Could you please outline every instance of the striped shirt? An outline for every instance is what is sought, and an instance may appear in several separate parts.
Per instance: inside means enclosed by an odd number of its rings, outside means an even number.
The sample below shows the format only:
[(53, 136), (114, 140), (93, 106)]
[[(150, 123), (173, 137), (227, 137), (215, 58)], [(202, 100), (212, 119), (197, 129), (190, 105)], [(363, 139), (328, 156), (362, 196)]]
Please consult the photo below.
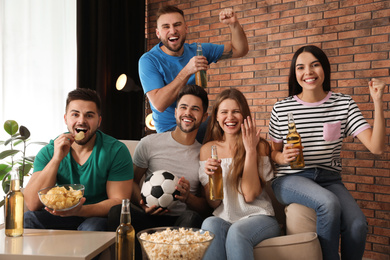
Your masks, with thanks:
[[(291, 96), (274, 104), (272, 112), (269, 127), (269, 133), (271, 141), (286, 144), (286, 136), (288, 133), (288, 125), (287, 114), (292, 111), (297, 131), (300, 134), (303, 147), (303, 154), (305, 162), (305, 169), (317, 167), (339, 172), (341, 171), (341, 162), (340, 153), (343, 139), (348, 136), (354, 136), (371, 127), (364, 118), (356, 104), (350, 96), (339, 93), (334, 93), (330, 91), (326, 97), (321, 101), (314, 103), (308, 103), (301, 100), (296, 96)], [(289, 165), (280, 165), (276, 164), (276, 177), (300, 172), (304, 169), (292, 170)]]

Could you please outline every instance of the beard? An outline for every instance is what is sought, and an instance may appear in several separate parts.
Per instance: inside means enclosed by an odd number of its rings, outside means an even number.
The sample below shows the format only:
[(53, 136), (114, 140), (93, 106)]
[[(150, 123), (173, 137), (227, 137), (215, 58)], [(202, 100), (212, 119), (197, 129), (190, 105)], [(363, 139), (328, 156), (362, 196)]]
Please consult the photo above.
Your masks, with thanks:
[(199, 129), (200, 126), (202, 122), (196, 123), (196, 120), (193, 119), (195, 118), (189, 117), (194, 120), (195, 123), (194, 123), (192, 127), (188, 128), (182, 125), (185, 123), (182, 123), (182, 117), (178, 118), (180, 119), (176, 119), (177, 128), (178, 127), (180, 128), (182, 132), (186, 133), (190, 133), (198, 129)]
[(162, 44), (169, 50), (173, 52), (179, 52), (182, 48), (185, 42), (185, 37), (180, 39), (180, 43), (176, 48), (172, 48), (169, 44), (169, 40), (167, 39), (161, 39)]

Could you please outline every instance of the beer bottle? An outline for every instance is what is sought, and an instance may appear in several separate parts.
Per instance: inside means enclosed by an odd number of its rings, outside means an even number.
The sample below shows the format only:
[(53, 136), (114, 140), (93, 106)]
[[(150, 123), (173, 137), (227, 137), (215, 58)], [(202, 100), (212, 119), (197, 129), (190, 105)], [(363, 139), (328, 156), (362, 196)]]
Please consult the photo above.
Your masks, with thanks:
[(122, 206), (120, 220), (120, 224), (116, 231), (116, 252), (115, 256), (116, 256), (115, 260), (131, 260), (135, 259), (135, 231), (131, 223), (130, 207), (130, 203), (129, 199), (122, 199)]
[(293, 144), (292, 148), (297, 148), (299, 149), (299, 153), (294, 161), (291, 161), (290, 164), (291, 169), (300, 169), (304, 167), (305, 165), (302, 149), (301, 140), (301, 138), (298, 132), (297, 132), (294, 120), (293, 115), (292, 113), (288, 113), (288, 131), (289, 131), (286, 138), (288, 144)]
[[(197, 71), (195, 74), (195, 81), (196, 85), (200, 86), (204, 88), (208, 87), (207, 86), (207, 75), (205, 70), (200, 70), (202, 71)], [(202, 48), (201, 43), (197, 43), (197, 48), (196, 55), (199, 56), (203, 56)]]
[[(210, 175), (209, 176), (209, 187), (210, 199), (213, 200), (221, 200), (224, 198), (223, 189), (223, 184), (222, 169), (220, 165), (219, 165), (217, 170), (214, 170), (214, 174)], [(217, 149), (218, 148), (214, 145), (210, 148), (212, 148), (212, 158), (218, 160)]]
[(17, 237), (22, 235), (24, 231), (23, 221), (24, 209), (24, 196), (20, 189), (20, 185), (19, 168), (18, 166), (14, 166), (11, 171), (11, 176), (10, 189), (5, 198), (5, 235), (11, 237)]

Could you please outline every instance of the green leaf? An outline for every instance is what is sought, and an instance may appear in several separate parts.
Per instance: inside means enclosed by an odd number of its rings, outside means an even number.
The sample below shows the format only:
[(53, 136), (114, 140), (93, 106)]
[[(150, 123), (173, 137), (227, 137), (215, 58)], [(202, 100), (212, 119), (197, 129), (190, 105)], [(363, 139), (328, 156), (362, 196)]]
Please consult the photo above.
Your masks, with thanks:
[(0, 160), (10, 156), (12, 156), (18, 153), (18, 152), (22, 152), (19, 150), (6, 150), (0, 153)]
[(26, 157), (21, 157), (24, 159), (28, 162), (33, 163), (35, 159), (36, 156), (28, 156)]
[(0, 179), (3, 179), (4, 175), (9, 172), (11, 171), (12, 167), (10, 165), (6, 164), (0, 164)]
[(1, 200), (3, 201), (0, 201), (0, 209), (5, 203), (5, 199)]
[(10, 143), (16, 140), (18, 139), (16, 138), (20, 135), (18, 134), (16, 135), (14, 135), (9, 139), (4, 142), (5, 147), (6, 146)]
[(23, 139), (24, 141), (23, 137), (17, 137), (16, 139), (18, 140), (14, 142), (13, 145), (16, 146), (20, 144), (21, 143), (23, 143)]
[(23, 176), (27, 176), (30, 171), (31, 170), (33, 166), (30, 164), (25, 164), (24, 167), (24, 171)]
[(2, 187), (5, 194), (7, 194), (10, 188), (10, 173), (7, 173), (2, 180)]
[(18, 132), (18, 127), (19, 127), (17, 122), (13, 120), (7, 120), (4, 124), (4, 130), (9, 134), (12, 136), (13, 135)]
[(26, 127), (22, 125), (21, 125), (19, 129), (19, 132), (22, 138), (23, 137), (24, 139), (28, 139), (30, 136), (31, 135), (30, 132), (27, 127)]

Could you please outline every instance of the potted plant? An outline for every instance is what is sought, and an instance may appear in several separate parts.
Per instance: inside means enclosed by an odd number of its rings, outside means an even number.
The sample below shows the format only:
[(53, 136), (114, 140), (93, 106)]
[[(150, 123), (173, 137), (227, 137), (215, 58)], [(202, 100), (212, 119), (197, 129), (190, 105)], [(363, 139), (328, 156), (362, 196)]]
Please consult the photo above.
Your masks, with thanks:
[[(35, 156), (26, 156), (26, 150), (28, 145), (34, 144), (45, 145), (48, 143), (42, 142), (29, 142), (30, 132), (25, 126), (19, 126), (17, 122), (13, 120), (7, 120), (4, 124), (4, 129), (10, 136), (7, 140), (3, 141), (0, 140), (0, 147), (3, 146), (10, 149), (6, 149), (0, 152), (0, 178), (3, 191), (6, 195), (10, 188), (10, 172), (14, 165), (19, 165), (20, 184), (22, 189), (24, 177), (29, 175), (30, 172), (33, 167)], [(4, 197), (0, 202), (0, 208), (6, 203)], [(20, 150), (15, 148), (19, 145), (23, 145)]]

